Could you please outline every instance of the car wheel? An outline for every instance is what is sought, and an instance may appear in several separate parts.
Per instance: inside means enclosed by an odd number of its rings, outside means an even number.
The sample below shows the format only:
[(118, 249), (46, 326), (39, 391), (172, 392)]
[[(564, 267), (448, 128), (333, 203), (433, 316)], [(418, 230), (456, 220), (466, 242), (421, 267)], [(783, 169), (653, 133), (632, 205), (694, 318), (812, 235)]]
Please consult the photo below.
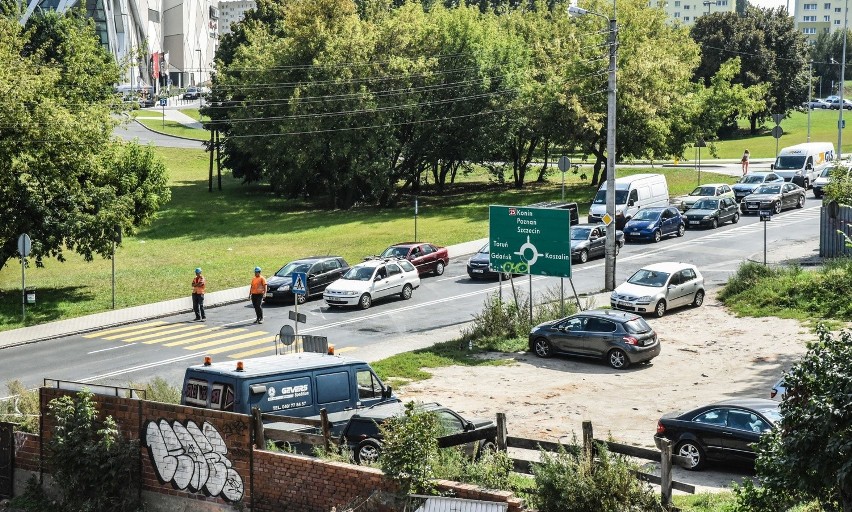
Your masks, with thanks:
[(692, 465), (684, 469), (690, 470), (699, 470), (704, 467), (706, 463), (704, 451), (698, 444), (692, 441), (685, 441), (680, 443), (676, 449), (676, 453), (681, 456), (686, 457), (692, 461)]
[(822, 193), (817, 193), (815, 190), (814, 193), (814, 198), (819, 199), (822, 197)]
[(665, 300), (661, 299), (657, 303), (654, 309), (654, 314), (658, 317), (663, 317), (666, 311), (666, 304)]
[(584, 249), (580, 253), (578, 259), (580, 263), (586, 263), (588, 260), (588, 251)]
[(307, 300), (307, 290), (305, 294), (299, 294), (295, 295), (295, 299), (296, 303), (301, 304), (299, 305), (304, 304)]
[(712, 221), (711, 225), (712, 229), (716, 229), (718, 226), (718, 219), (714, 218)]
[(662, 237), (661, 231), (659, 230), (655, 230), (653, 234), (653, 241), (656, 243), (660, 242)]
[(684, 236), (685, 232), (685, 228), (686, 229), (684, 224), (680, 224), (677, 231), (677, 236), (680, 237)]
[(806, 177), (803, 182), (802, 188), (806, 190), (809, 188), (810, 183), (808, 179)]
[(445, 267), (444, 263), (440, 260), (436, 265), (435, 270), (434, 272), (436, 276), (440, 276), (444, 273)]
[(697, 291), (694, 297), (692, 304), (695, 307), (700, 307), (703, 303), (703, 299), (704, 301), (705, 294), (703, 290), (698, 290), (700, 291)]
[(353, 455), (355, 462), (359, 464), (368, 464), (375, 463), (378, 459), (381, 453), (381, 446), (379, 442), (372, 439), (367, 439), (358, 444)]
[(360, 308), (365, 310), (371, 307), (372, 302), (371, 297), (369, 294), (366, 293), (361, 296), (359, 300), (359, 304)]
[(800, 209), (804, 207), (805, 202), (805, 198), (804, 194), (801, 194), (799, 197), (796, 207)]
[(731, 220), (732, 224), (737, 224), (740, 219), (740, 215), (737, 211), (737, 213), (735, 213)]
[(533, 348), (537, 356), (544, 358), (550, 358), (553, 354), (552, 346), (548, 340), (544, 338), (538, 338), (534, 341)]
[(488, 453), (492, 454), (498, 451), (496, 443), (493, 441), (483, 441), (480, 445), (477, 452), (476, 457), (477, 460), (481, 459), (484, 455), (484, 454)]
[(624, 369), (628, 367), (630, 363), (628, 358), (626, 354), (623, 350), (619, 349), (614, 349), (609, 352), (607, 356), (609, 365), (615, 369)]
[(402, 291), (399, 296), (404, 300), (407, 300), (411, 298), (413, 289), (411, 285), (409, 284), (405, 284)]
[(779, 201), (775, 203), (773, 209), (775, 214), (780, 214), (782, 211), (782, 206), (780, 201)]

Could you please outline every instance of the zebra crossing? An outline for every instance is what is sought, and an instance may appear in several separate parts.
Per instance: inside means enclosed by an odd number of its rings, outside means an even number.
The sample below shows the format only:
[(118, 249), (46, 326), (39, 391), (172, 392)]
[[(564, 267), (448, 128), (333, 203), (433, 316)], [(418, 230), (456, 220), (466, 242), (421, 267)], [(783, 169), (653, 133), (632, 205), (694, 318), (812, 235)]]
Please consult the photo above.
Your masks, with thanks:
[[(816, 223), (816, 229), (818, 229), (820, 212), (820, 208), (808, 208), (808, 209), (789, 211), (779, 215), (775, 215), (766, 227), (768, 229), (774, 229), (783, 228), (795, 223), (811, 221)], [(764, 222), (756, 222), (750, 224), (738, 226), (725, 230), (715, 230), (713, 233), (702, 236), (695, 240), (689, 242), (691, 243), (705, 243), (724, 240), (745, 234), (760, 233), (764, 230)]]
[[(202, 351), (210, 355), (224, 354), (227, 358), (238, 359), (275, 354), (275, 335), (265, 331), (250, 330), (246, 328), (181, 322), (173, 323), (158, 320), (104, 330), (84, 335), (83, 338), (131, 344), (154, 345), (171, 348), (175, 347), (194, 352)], [(336, 348), (335, 353), (355, 351), (356, 347)]]

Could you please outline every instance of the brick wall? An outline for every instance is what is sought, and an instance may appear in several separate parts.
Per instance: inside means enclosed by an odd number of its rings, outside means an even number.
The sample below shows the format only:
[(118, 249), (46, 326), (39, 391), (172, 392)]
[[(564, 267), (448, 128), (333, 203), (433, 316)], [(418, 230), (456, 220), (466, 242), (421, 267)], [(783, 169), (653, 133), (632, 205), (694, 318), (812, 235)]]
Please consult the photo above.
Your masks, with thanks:
[(28, 471), (39, 471), (40, 451), (39, 445), (40, 439), (40, 435), (20, 432), (15, 432), (14, 455), (16, 469)]

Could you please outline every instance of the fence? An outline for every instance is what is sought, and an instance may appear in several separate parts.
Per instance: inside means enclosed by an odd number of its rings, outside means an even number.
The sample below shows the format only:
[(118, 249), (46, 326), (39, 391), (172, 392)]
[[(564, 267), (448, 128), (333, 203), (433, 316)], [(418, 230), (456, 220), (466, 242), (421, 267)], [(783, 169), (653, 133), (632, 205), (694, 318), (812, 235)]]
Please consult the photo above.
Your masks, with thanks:
[(852, 256), (852, 248), (846, 245), (847, 240), (842, 233), (852, 238), (852, 207), (840, 205), (835, 201), (831, 201), (821, 207), (820, 220), (820, 244), (819, 255), (822, 257), (847, 257)]

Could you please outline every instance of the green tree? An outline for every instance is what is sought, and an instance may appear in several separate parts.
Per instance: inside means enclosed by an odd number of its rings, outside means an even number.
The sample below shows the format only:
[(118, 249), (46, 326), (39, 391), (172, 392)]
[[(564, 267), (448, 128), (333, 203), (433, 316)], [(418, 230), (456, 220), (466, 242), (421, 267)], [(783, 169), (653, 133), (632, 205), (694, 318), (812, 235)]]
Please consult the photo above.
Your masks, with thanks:
[(794, 364), (785, 376), (787, 393), (780, 405), (781, 418), (775, 430), (761, 437), (756, 449), (757, 453), (756, 470), (760, 487), (756, 487), (748, 482), (737, 491), (738, 502), (743, 511), (764, 511), (784, 510), (795, 504), (817, 500), (825, 511), (852, 511), (852, 417), (849, 406), (852, 389), (852, 332), (846, 330), (837, 335), (831, 333), (823, 323), (817, 326), (818, 341), (811, 343), (806, 354)]
[(432, 480), (436, 477), (436, 465), (439, 455), (437, 439), (442, 433), (439, 417), (435, 414), (418, 408), (413, 401), (405, 404), (405, 415), (388, 418), (380, 427), (383, 435), (382, 456), (378, 461), (384, 473), (398, 484), (403, 494), (431, 494), (433, 490)]
[[(837, 30), (830, 33), (821, 32), (814, 43), (810, 48), (810, 58), (813, 62), (812, 70), (814, 79), (814, 84), (813, 88), (815, 97), (820, 97), (837, 94), (839, 90), (836, 86), (839, 82), (843, 50), (843, 30)], [(847, 44), (846, 63), (852, 63), (852, 44)], [(847, 78), (852, 72), (847, 65), (846, 73)], [(852, 40), (852, 34), (847, 33), (847, 39)]]
[(95, 36), (93, 23), (73, 14), (65, 16), (49, 12), (33, 18), (25, 32), (15, 20), (0, 17), (0, 127), (0, 211), (4, 211), (4, 221), (0, 227), (0, 267), (18, 252), (16, 241), (20, 234), (28, 233), (34, 242), (32, 254), (40, 267), (48, 256), (64, 261), (63, 250), (74, 250), (90, 260), (96, 254), (111, 255), (115, 229), (120, 226), (126, 234), (148, 221), (156, 210), (169, 199), (164, 166), (153, 158), (151, 150), (113, 140), (112, 131), (116, 123), (112, 114), (117, 107), (112, 87), (119, 77), (117, 65)]

